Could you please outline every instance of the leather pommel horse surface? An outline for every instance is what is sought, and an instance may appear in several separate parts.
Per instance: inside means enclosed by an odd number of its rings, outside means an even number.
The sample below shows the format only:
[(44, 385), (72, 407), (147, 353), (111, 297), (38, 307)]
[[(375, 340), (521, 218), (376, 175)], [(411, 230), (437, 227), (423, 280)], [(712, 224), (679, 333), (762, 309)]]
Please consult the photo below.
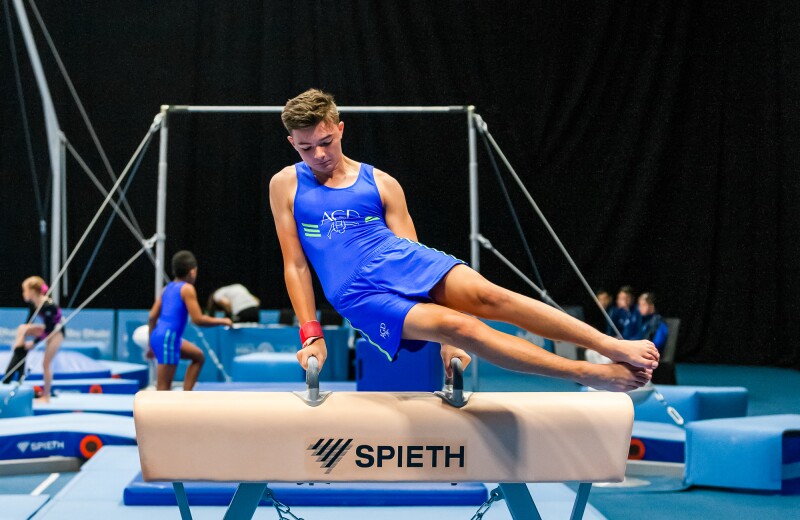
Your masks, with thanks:
[(454, 408), (430, 393), (333, 392), (322, 405), (311, 407), (293, 393), (217, 392), (166, 392), (144, 391), (135, 395), (134, 416), (144, 481), (304, 482), (618, 482), (624, 478), (633, 420), (633, 405), (625, 394), (599, 392), (555, 393), (475, 393), (463, 408)]

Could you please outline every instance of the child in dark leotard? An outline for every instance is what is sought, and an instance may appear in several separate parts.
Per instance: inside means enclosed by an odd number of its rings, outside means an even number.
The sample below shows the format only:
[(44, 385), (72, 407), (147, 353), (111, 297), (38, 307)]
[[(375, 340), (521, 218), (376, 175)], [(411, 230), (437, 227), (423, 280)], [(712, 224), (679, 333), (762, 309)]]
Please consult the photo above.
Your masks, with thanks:
[(149, 318), (150, 338), (150, 347), (158, 363), (157, 372), (157, 389), (170, 391), (179, 359), (189, 359), (191, 363), (186, 372), (183, 386), (184, 390), (192, 390), (204, 363), (204, 354), (196, 345), (182, 338), (188, 318), (191, 317), (193, 324), (200, 326), (231, 325), (232, 321), (227, 318), (217, 318), (203, 315), (197, 299), (197, 295), (194, 284), (197, 274), (197, 261), (190, 251), (180, 251), (172, 257), (172, 265), (174, 280), (167, 285), (151, 309)]
[(9, 383), (15, 374), (22, 380), (25, 370), (25, 359), (28, 351), (41, 341), (46, 339), (46, 345), (43, 366), (44, 388), (42, 398), (42, 402), (49, 402), (52, 379), (51, 363), (63, 340), (65, 333), (64, 327), (59, 325), (62, 319), (62, 312), (52, 299), (46, 296), (47, 288), (43, 279), (37, 276), (33, 276), (26, 279), (22, 284), (22, 297), (30, 307), (29, 314), (25, 324), (19, 326), (12, 350), (12, 356), (3, 379), (4, 384)]

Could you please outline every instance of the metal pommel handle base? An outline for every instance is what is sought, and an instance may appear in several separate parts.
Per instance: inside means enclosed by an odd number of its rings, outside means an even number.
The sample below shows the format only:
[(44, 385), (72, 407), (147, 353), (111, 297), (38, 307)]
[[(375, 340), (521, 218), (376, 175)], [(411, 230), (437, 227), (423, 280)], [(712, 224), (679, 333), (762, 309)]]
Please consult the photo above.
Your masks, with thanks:
[(292, 392), (308, 405), (312, 407), (320, 406), (331, 393), (330, 391), (320, 391), (319, 386), (319, 363), (316, 357), (308, 357), (308, 368), (306, 372), (306, 379), (307, 389), (305, 392), (301, 391)]
[(454, 358), (450, 361), (453, 372), (453, 378), (446, 377), (444, 389), (433, 393), (447, 403), (455, 407), (460, 408), (467, 405), (471, 392), (464, 392), (464, 382), (462, 361), (458, 358)]

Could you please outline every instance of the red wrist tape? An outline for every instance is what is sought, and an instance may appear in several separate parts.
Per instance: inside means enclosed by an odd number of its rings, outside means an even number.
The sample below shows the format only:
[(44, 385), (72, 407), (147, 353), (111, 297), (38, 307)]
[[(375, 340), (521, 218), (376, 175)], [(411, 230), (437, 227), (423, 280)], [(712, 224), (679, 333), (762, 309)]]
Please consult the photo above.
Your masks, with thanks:
[(310, 338), (315, 337), (323, 337), (323, 333), (322, 328), (319, 322), (315, 320), (304, 323), (300, 328), (300, 335), (301, 343), (304, 345), (306, 341)]

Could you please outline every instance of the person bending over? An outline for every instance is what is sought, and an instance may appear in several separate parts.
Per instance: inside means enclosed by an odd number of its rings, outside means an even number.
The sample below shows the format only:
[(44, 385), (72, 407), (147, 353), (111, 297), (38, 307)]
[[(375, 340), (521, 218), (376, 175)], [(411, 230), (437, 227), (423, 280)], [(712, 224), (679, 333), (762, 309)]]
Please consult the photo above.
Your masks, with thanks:
[[(41, 398), (41, 402), (49, 402), (53, 376), (51, 366), (53, 360), (65, 336), (65, 329), (60, 323), (62, 319), (62, 314), (60, 309), (51, 298), (46, 295), (48, 289), (43, 279), (37, 276), (33, 276), (24, 280), (22, 284), (22, 296), (24, 300), (30, 307), (29, 313), (25, 323), (18, 327), (12, 350), (12, 355), (3, 379), (3, 384), (9, 384), (12, 380), (15, 373), (21, 382), (25, 372), (25, 359), (28, 351), (41, 341), (46, 340), (45, 352), (43, 360), (43, 392)], [(35, 323), (34, 320), (41, 320), (41, 323)]]
[(249, 292), (242, 284), (233, 284), (219, 288), (213, 292), (209, 299), (207, 309), (209, 314), (213, 315), (215, 311), (220, 310), (235, 323), (259, 323), (259, 310), (260, 300)]
[[(660, 356), (650, 341), (622, 341), (607, 336), (589, 326), (545, 304), (493, 284), (457, 258), (417, 243), (417, 236), (400, 184), (390, 175), (342, 154), (343, 125), (332, 96), (313, 88), (288, 101), (282, 112), (282, 121), (289, 134), (288, 140), (302, 160), (277, 172), (270, 181), (269, 198), (283, 257), (287, 291), (300, 322), (303, 347), (296, 356), (305, 369), (309, 356), (315, 356), (323, 366), (327, 351), (320, 324), (315, 321), (315, 304), (309, 260), (318, 276), (328, 301), (376, 348), (392, 361), (401, 349), (416, 350), (429, 341), (441, 344), (441, 354), (449, 376), (451, 358), (460, 357), (465, 367), (470, 361), (468, 352), (512, 370), (570, 379), (595, 388), (623, 391), (639, 388), (648, 382)], [(597, 351), (616, 361), (610, 365), (598, 365), (561, 358), (524, 340), (492, 329), (477, 317), (508, 322), (547, 338), (572, 342)]]
[(166, 286), (151, 308), (149, 318), (149, 335), (150, 347), (157, 361), (157, 390), (170, 390), (173, 382), (179, 359), (190, 359), (190, 364), (184, 377), (183, 389), (188, 391), (193, 389), (205, 359), (203, 352), (196, 345), (182, 338), (188, 318), (197, 326), (232, 325), (230, 318), (217, 318), (203, 315), (197, 299), (197, 295), (194, 285), (197, 275), (197, 261), (190, 251), (180, 251), (172, 257), (172, 268), (174, 280)]

